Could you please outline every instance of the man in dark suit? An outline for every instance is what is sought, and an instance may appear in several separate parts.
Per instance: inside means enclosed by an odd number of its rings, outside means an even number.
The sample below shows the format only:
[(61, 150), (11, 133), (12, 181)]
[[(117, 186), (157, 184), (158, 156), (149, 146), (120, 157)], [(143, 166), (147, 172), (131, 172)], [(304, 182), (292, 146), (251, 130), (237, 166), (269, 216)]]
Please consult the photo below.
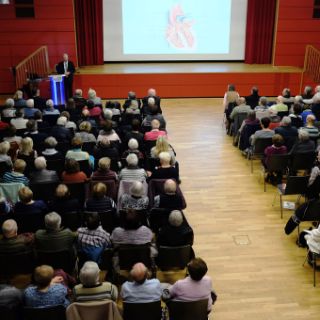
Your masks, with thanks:
[(291, 126), (291, 121), (290, 117), (287, 116), (283, 117), (283, 118), (279, 127), (275, 128), (275, 134), (279, 134), (283, 137), (285, 146), (287, 147), (288, 153), (292, 148), (293, 146), (296, 142), (298, 138), (298, 131), (296, 127)]
[(56, 70), (58, 74), (64, 74), (65, 76), (64, 80), (65, 86), (66, 98), (71, 98), (73, 94), (72, 85), (73, 87), (73, 76), (75, 72), (75, 67), (73, 63), (74, 62), (69, 61), (69, 59), (68, 54), (64, 53), (63, 56), (63, 61), (59, 62), (56, 67)]
[[(143, 98), (142, 101), (143, 107), (142, 105), (143, 113), (145, 114), (149, 114), (148, 109), (149, 104), (153, 104), (157, 106), (158, 108), (158, 112), (162, 114), (161, 106), (160, 105), (161, 99), (160, 97), (156, 95), (156, 90), (152, 88), (151, 87), (148, 91), (148, 95)], [(149, 99), (149, 98), (154, 98), (150, 100)]]

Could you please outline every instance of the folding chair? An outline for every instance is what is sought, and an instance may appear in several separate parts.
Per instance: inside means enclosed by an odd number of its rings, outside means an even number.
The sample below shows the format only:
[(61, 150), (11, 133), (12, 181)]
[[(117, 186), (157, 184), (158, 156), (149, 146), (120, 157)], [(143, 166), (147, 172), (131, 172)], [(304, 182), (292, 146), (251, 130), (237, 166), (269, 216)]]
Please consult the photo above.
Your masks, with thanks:
[(123, 302), (123, 319), (126, 320), (149, 319), (147, 320), (160, 320), (162, 315), (161, 300), (153, 302), (145, 303), (129, 303)]
[(320, 260), (320, 254), (313, 252), (309, 250), (308, 249), (306, 257), (302, 266), (304, 267), (305, 264), (309, 257), (311, 257), (312, 258), (310, 262), (311, 266), (312, 264), (313, 272), (313, 286), (316, 287), (316, 271), (319, 266), (317, 265), (317, 261)]
[(65, 307), (61, 305), (57, 305), (57, 306), (38, 308), (24, 307), (23, 311), (24, 319), (25, 320), (57, 320), (57, 319), (61, 320), (65, 320), (66, 318), (66, 311)]
[(168, 302), (166, 302), (169, 312), (170, 320), (207, 320), (208, 318), (208, 314), (207, 310), (208, 306), (208, 299), (203, 299), (205, 300), (201, 300), (189, 302), (176, 301), (172, 300)]
[(250, 159), (251, 165), (251, 173), (253, 173), (253, 160), (259, 160), (263, 159), (264, 153), (265, 148), (271, 145), (272, 145), (272, 138), (260, 138), (256, 139), (252, 149), (250, 149), (247, 155), (248, 162)]

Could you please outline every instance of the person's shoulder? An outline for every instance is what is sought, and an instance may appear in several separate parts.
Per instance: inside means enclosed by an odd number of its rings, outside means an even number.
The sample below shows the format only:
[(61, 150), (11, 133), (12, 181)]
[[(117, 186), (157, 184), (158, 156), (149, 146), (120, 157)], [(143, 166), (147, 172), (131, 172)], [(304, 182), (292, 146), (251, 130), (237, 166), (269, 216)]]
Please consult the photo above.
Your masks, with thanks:
[(148, 283), (154, 285), (160, 285), (160, 281), (158, 279), (154, 278), (146, 280), (147, 282)]

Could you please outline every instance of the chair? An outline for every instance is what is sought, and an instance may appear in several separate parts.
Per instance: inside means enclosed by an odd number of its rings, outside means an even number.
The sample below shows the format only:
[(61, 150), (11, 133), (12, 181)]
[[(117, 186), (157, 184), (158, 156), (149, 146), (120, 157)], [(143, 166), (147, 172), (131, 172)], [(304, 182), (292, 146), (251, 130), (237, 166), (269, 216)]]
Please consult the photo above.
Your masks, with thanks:
[(15, 275), (22, 274), (30, 274), (33, 272), (35, 265), (35, 259), (34, 255), (32, 251), (24, 251), (26, 252), (12, 253), (0, 253), (0, 273), (1, 277), (9, 278)]
[(82, 160), (80, 161), (76, 161), (79, 163), (80, 171), (82, 171), (88, 176), (86, 177), (90, 177), (92, 173), (92, 169), (88, 160)]
[(241, 126), (243, 121), (247, 118), (247, 112), (240, 112), (235, 115), (233, 121), (231, 125), (231, 135), (234, 137), (236, 137)]
[[(122, 318), (115, 302), (110, 300), (106, 300), (102, 301), (96, 301), (84, 302), (78, 303), (80, 302), (75, 302), (68, 306), (66, 313), (67, 320), (99, 320), (103, 319), (116, 320), (121, 320)], [(54, 319), (57, 320), (59, 319)]]
[(289, 115), (289, 111), (281, 111), (277, 112), (277, 114), (281, 119), (285, 116), (288, 116)]
[(150, 267), (151, 265), (150, 250), (150, 244), (146, 244), (142, 245), (120, 245), (118, 249), (119, 263), (120, 269), (123, 270), (131, 270), (132, 266), (136, 263), (140, 262), (144, 263), (146, 267)]
[(37, 200), (43, 200), (47, 202), (53, 199), (55, 194), (55, 191), (58, 185), (58, 182), (53, 182), (49, 183), (41, 183), (31, 184), (30, 187), (33, 193), (33, 198)]
[(286, 184), (284, 190), (282, 190), (279, 188), (277, 188), (280, 198), (280, 204), (281, 220), (283, 217), (283, 212), (282, 197), (286, 195), (305, 195), (307, 191), (308, 179), (310, 178), (307, 176), (289, 176), (288, 175)]
[(61, 214), (62, 221), (61, 224), (63, 227), (68, 228), (73, 231), (75, 231), (80, 227), (82, 226), (82, 217), (81, 213), (74, 211), (75, 212), (70, 212)]
[(63, 159), (60, 159), (56, 160), (47, 160), (47, 168), (48, 170), (52, 170), (56, 171), (59, 177), (61, 177), (62, 173), (64, 170), (65, 161)]
[(0, 164), (0, 178), (4, 177), (3, 176), (6, 172), (10, 172), (12, 168), (4, 161), (1, 161)]
[(79, 201), (82, 207), (87, 197), (87, 192), (88, 184), (84, 182), (85, 183), (66, 183), (66, 184), (68, 187), (70, 193), (70, 197), (73, 198), (77, 198)]
[(301, 153), (293, 154), (290, 162), (289, 167), (290, 172), (295, 172), (299, 170), (304, 170), (309, 172), (312, 168), (316, 157), (316, 153), (314, 152), (310, 153)]
[[(113, 229), (119, 225), (117, 217), (116, 212), (115, 210), (109, 210), (101, 213), (99, 213), (101, 224), (101, 225), (103, 228), (105, 230), (110, 233), (112, 233)], [(84, 211), (83, 214), (83, 218), (85, 221), (85, 215), (89, 213), (89, 211)]]
[(61, 116), (58, 114), (54, 114), (50, 115), (43, 115), (43, 121), (47, 122), (51, 127), (55, 126), (57, 122), (57, 119)]
[(0, 183), (0, 189), (2, 194), (7, 200), (12, 202), (14, 204), (18, 201), (19, 201), (18, 193), (20, 189), (24, 187), (24, 184), (20, 183)]
[(69, 142), (58, 142), (57, 147), (56, 145), (56, 150), (59, 151), (65, 156), (67, 152), (71, 147), (71, 146)]
[[(267, 167), (266, 169), (263, 165), (262, 167), (263, 173), (263, 178), (266, 178), (265, 177), (265, 173), (268, 172), (282, 172), (282, 173), (288, 169), (290, 155), (286, 154), (284, 155), (272, 155), (269, 160), (268, 163)], [(264, 192), (266, 192), (266, 183), (265, 179), (263, 179), (264, 181)]]
[(38, 308), (24, 307), (23, 312), (24, 320), (65, 320), (66, 318), (66, 311), (65, 307), (61, 305), (57, 305), (57, 306)]
[(93, 154), (94, 147), (96, 146), (96, 142), (84, 142), (82, 146), (82, 151), (86, 151), (87, 152), (91, 155)]
[(172, 300), (166, 303), (167, 306), (169, 311), (170, 320), (207, 320), (208, 318), (208, 314), (207, 310), (208, 306), (208, 299), (203, 299), (205, 300), (201, 300), (189, 302), (176, 301)]
[(146, 140), (148, 141), (144, 141), (144, 148), (145, 154), (147, 157), (150, 156), (150, 152), (152, 148), (156, 146), (156, 140)]
[(190, 261), (192, 257), (192, 250), (190, 245), (186, 245), (184, 246), (170, 247), (164, 246), (160, 246), (158, 251), (158, 255), (156, 261), (157, 266), (163, 271), (168, 270), (179, 269), (181, 270), (185, 268)]
[(303, 264), (303, 267), (310, 256), (312, 259), (310, 261), (311, 264), (313, 269), (313, 286), (316, 287), (316, 271), (319, 266), (317, 264), (317, 260), (320, 260), (320, 254), (318, 254), (309, 250), (308, 249), (306, 257)]
[(35, 232), (40, 229), (44, 229), (44, 215), (40, 213), (27, 213), (29, 214), (19, 213), (21, 214), (16, 214), (12, 215), (12, 217), (16, 222), (19, 227), (19, 232), (23, 233), (26, 232)]
[(1, 319), (8, 320), (20, 320), (21, 318), (20, 314), (21, 308), (12, 308), (4, 306), (0, 306), (0, 309)]
[(37, 262), (38, 265), (42, 265), (44, 264), (52, 266), (55, 269), (62, 269), (66, 272), (70, 274), (72, 274), (74, 270), (75, 266), (76, 258), (69, 250), (53, 251), (44, 251), (36, 250)]
[(272, 138), (259, 138), (257, 139), (256, 139), (252, 149), (249, 150), (247, 157), (248, 161), (249, 159), (251, 163), (251, 173), (253, 173), (253, 160), (258, 160), (263, 158), (265, 148), (271, 145), (272, 145)]
[(261, 127), (259, 123), (257, 124), (246, 124), (243, 128), (241, 132), (239, 137), (239, 141), (238, 145), (239, 149), (243, 151), (250, 147), (250, 137), (257, 131), (261, 129)]
[(161, 301), (154, 301), (156, 302), (142, 303), (129, 303), (123, 302), (123, 319), (126, 320), (149, 319), (147, 320), (160, 320), (162, 315)]
[(159, 230), (159, 229), (168, 224), (168, 218), (171, 211), (172, 210), (160, 208), (152, 208), (149, 213), (148, 217), (149, 225), (152, 231), (157, 234)]

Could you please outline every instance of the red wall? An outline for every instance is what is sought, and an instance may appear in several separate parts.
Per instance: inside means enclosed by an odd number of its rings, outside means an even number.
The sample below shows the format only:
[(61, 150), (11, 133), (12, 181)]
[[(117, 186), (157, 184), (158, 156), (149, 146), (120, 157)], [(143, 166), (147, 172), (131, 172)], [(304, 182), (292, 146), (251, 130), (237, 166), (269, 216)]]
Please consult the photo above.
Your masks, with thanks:
[(74, 21), (73, 0), (35, 0), (35, 18), (29, 19), (15, 18), (15, 11), (13, 5), (6, 5), (0, 6), (0, 93), (11, 93), (15, 91), (15, 87), (12, 75), (10, 71), (10, 67), (16, 65), (39, 47), (43, 45), (48, 45), (50, 66), (53, 67), (60, 60), (63, 53), (68, 52), (72, 61), (76, 62), (76, 41)]
[(319, 34), (320, 28), (320, 19), (312, 19), (314, 0), (279, 0), (278, 22), (275, 45), (275, 57), (274, 64), (278, 66), (293, 66), (302, 67), (304, 63), (305, 46), (310, 44), (320, 48), (320, 38)]

